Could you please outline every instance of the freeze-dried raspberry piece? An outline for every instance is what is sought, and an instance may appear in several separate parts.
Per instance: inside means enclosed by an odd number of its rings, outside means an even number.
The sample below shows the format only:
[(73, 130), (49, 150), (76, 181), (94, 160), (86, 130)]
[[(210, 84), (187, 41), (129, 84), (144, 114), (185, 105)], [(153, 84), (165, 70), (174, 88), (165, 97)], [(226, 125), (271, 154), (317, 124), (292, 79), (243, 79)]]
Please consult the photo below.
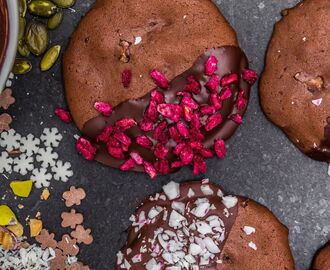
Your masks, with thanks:
[(133, 159), (131, 158), (127, 160), (120, 166), (120, 170), (125, 171), (127, 171), (131, 169), (135, 166), (135, 163)]
[(183, 114), (184, 118), (187, 122), (190, 122), (192, 120), (193, 114), (193, 109), (192, 109), (189, 107), (185, 105), (182, 105)]
[(180, 160), (182, 161), (183, 165), (188, 165), (192, 162), (194, 155), (192, 148), (188, 145), (185, 145), (181, 151), (180, 152)]
[(144, 116), (148, 119), (153, 122), (156, 122), (157, 118), (158, 120), (158, 116), (157, 105), (158, 105), (156, 101), (150, 101), (150, 102), (145, 112)]
[(193, 140), (203, 141), (205, 138), (205, 137), (202, 132), (198, 129), (194, 128), (191, 128), (190, 131), (190, 139)]
[(110, 137), (107, 142), (108, 147), (121, 148), (121, 145), (119, 141), (113, 137)]
[(103, 115), (108, 117), (109, 116), (111, 115), (113, 111), (112, 107), (109, 103), (103, 102), (95, 102), (94, 107), (95, 109)]
[(214, 106), (208, 105), (201, 107), (200, 111), (203, 116), (206, 115), (211, 115), (215, 114), (217, 110)]
[(113, 147), (108, 145), (110, 144), (107, 144), (107, 150), (110, 155), (116, 159), (123, 160), (125, 157), (123, 151), (123, 149), (121, 148), (117, 148)]
[(138, 165), (142, 165), (143, 163), (143, 158), (140, 156), (141, 155), (135, 152), (131, 152), (130, 155), (132, 160)]
[(150, 120), (148, 118), (144, 118), (141, 122), (140, 120), (139, 126), (141, 130), (147, 132), (152, 130), (154, 125), (154, 123)]
[(181, 101), (181, 105), (182, 104), (190, 108), (195, 110), (199, 108), (199, 104), (190, 96), (192, 95), (184, 95)]
[(97, 142), (104, 142), (104, 143), (108, 141), (113, 131), (113, 127), (110, 125), (111, 126), (107, 126), (102, 132), (102, 133), (99, 134), (96, 139)]
[(87, 160), (93, 160), (95, 156), (97, 149), (97, 148), (92, 145), (90, 141), (84, 138), (80, 137), (76, 142), (76, 148), (78, 152), (79, 153)]
[(131, 118), (124, 118), (122, 119), (118, 121), (117, 121), (115, 125), (120, 128), (120, 129), (124, 131), (136, 125), (137, 124), (135, 120)]
[(254, 71), (249, 69), (245, 69), (242, 73), (242, 76), (245, 81), (251, 85), (253, 85), (258, 79), (258, 74)]
[(220, 110), (222, 108), (222, 104), (221, 100), (220, 100), (218, 95), (216, 93), (212, 93), (210, 96), (210, 100), (212, 104), (216, 109), (216, 110)]
[(124, 88), (128, 88), (131, 82), (132, 77), (132, 73), (131, 70), (125, 69), (122, 73), (122, 81)]
[(163, 93), (157, 90), (153, 90), (151, 93), (151, 101), (153, 101), (157, 103), (158, 104), (164, 103), (165, 102), (165, 98)]
[(183, 161), (175, 161), (171, 163), (171, 167), (172, 169), (176, 169), (180, 168), (184, 166), (182, 162)]
[(231, 120), (233, 120), (236, 124), (241, 125), (243, 121), (242, 116), (238, 114), (235, 114), (231, 116)]
[(239, 78), (238, 79), (238, 74), (234, 73), (230, 73), (232, 74), (225, 75), (224, 78), (223, 76), (220, 83), (221, 87), (228, 86), (232, 84), (237, 83)]
[(212, 76), (209, 81), (205, 84), (205, 87), (212, 93), (216, 93), (218, 90), (220, 86), (220, 80), (219, 76), (215, 75), (212, 75)]
[(216, 153), (216, 155), (220, 158), (224, 158), (226, 155), (226, 149), (224, 140), (220, 139), (217, 139), (214, 144), (214, 149)]
[(154, 152), (153, 152), (156, 157), (160, 159), (166, 159), (167, 155), (169, 151), (163, 144), (159, 143), (160, 144), (157, 144), (154, 150)]
[(239, 97), (237, 101), (237, 109), (240, 111), (246, 108), (247, 104), (248, 101), (246, 99), (242, 98)]
[(190, 136), (188, 127), (181, 121), (179, 121), (176, 125), (176, 127), (179, 133), (182, 137), (186, 139), (190, 137), (188, 136)]
[(204, 65), (205, 73), (208, 76), (210, 76), (214, 74), (214, 73), (217, 69), (218, 61), (216, 57), (212, 55), (207, 59), (207, 60)]
[(189, 146), (194, 150), (201, 150), (203, 147), (203, 143), (199, 141), (192, 141), (188, 142)]
[(166, 89), (169, 87), (169, 83), (167, 79), (164, 74), (159, 71), (155, 69), (150, 72), (151, 79), (152, 78), (154, 80), (155, 84), (161, 88)]
[(215, 115), (211, 115), (206, 121), (205, 128), (206, 131), (210, 131), (214, 129), (216, 127), (222, 123), (222, 116), (219, 114), (213, 114)]
[(194, 112), (194, 115), (193, 113), (191, 121), (190, 123), (193, 128), (198, 129), (203, 125), (201, 125), (200, 116), (198, 112)]
[(211, 150), (206, 148), (203, 148), (198, 151), (200, 155), (204, 158), (210, 158), (214, 156), (214, 154)]
[(206, 163), (204, 159), (200, 156), (199, 155), (195, 155), (194, 157), (193, 164), (193, 174), (197, 175), (197, 174), (201, 173), (205, 173), (207, 169)]
[(167, 118), (174, 122), (178, 122), (180, 119), (182, 115), (182, 108), (180, 105), (174, 104), (159, 104), (157, 107), (158, 112)]
[(171, 126), (169, 129), (169, 133), (171, 138), (177, 143), (178, 143), (182, 142), (182, 138), (180, 134), (175, 126)]
[(136, 143), (141, 146), (145, 148), (151, 149), (153, 147), (153, 143), (147, 136), (143, 135), (136, 137)]
[(155, 128), (153, 134), (153, 138), (163, 143), (165, 143), (167, 140), (167, 135), (165, 131), (167, 126), (167, 122), (164, 120), (165, 121), (161, 121)]
[(185, 143), (180, 143), (178, 144), (177, 144), (173, 150), (173, 152), (175, 155), (179, 156), (180, 153), (185, 146)]
[(220, 100), (224, 100), (229, 99), (232, 95), (232, 91), (230, 87), (224, 87), (221, 92), (220, 95)]
[(169, 173), (169, 164), (168, 160), (167, 160), (163, 159), (165, 160), (160, 160), (156, 162), (155, 163), (155, 167), (157, 171), (161, 174), (166, 175)]
[(128, 137), (125, 133), (121, 132), (120, 133), (116, 133), (112, 136), (116, 139), (121, 143), (122, 148), (124, 151), (128, 151), (128, 147), (130, 146), (132, 142), (129, 136)]
[(70, 123), (72, 122), (72, 118), (70, 113), (67, 111), (61, 108), (56, 108), (54, 112), (55, 112), (55, 116), (56, 114), (61, 120), (62, 121), (65, 123)]
[(154, 166), (148, 162), (146, 161), (143, 162), (145, 172), (152, 178), (150, 179), (154, 179), (157, 175), (157, 172)]
[(201, 91), (201, 85), (199, 81), (195, 79), (196, 78), (192, 75), (188, 76), (186, 80), (187, 80), (187, 84), (185, 84), (184, 88), (184, 92), (185, 91), (191, 92), (195, 94), (199, 94)]

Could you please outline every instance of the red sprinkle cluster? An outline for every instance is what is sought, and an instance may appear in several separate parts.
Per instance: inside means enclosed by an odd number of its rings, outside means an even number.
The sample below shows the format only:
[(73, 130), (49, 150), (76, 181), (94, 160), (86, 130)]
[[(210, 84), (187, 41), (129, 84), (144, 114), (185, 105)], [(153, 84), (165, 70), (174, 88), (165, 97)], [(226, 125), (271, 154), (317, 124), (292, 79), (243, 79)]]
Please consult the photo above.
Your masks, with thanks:
[[(205, 159), (215, 156), (223, 159), (226, 154), (225, 142), (221, 139), (215, 140), (213, 148), (204, 148), (203, 142), (205, 137), (202, 131), (210, 132), (222, 124), (224, 120), (219, 112), (225, 100), (229, 99), (232, 95), (231, 85), (239, 82), (239, 74), (234, 73), (225, 75), (221, 79), (216, 73), (218, 66), (218, 59), (214, 56), (210, 56), (205, 63), (204, 68), (205, 75), (209, 76), (209, 81), (204, 85), (210, 91), (210, 105), (201, 105), (194, 99), (193, 95), (198, 95), (202, 88), (200, 82), (192, 75), (187, 77), (185, 86), (177, 95), (181, 100), (179, 104), (166, 103), (163, 92), (156, 89), (151, 92), (150, 101), (144, 113), (142, 121), (138, 123), (133, 119), (125, 118), (118, 121), (113, 125), (107, 126), (95, 141), (105, 143), (109, 155), (116, 159), (124, 161), (120, 169), (126, 171), (136, 166), (143, 166), (144, 170), (151, 178), (155, 178), (158, 173), (167, 174), (172, 169), (176, 169), (192, 164), (194, 174), (204, 173), (207, 169)], [(97, 149), (86, 138), (80, 138), (76, 144), (77, 150), (88, 160), (94, 159)], [(139, 153), (129, 151), (132, 141), (142, 147), (153, 152), (156, 161), (152, 164), (144, 159)], [(158, 87), (165, 90), (169, 88), (169, 82), (163, 73), (157, 70), (151, 70), (150, 75)], [(110, 104), (103, 102), (96, 102), (94, 106), (103, 116), (110, 116), (113, 110)], [(143, 135), (131, 139), (125, 132), (134, 126), (138, 126), (142, 131), (151, 133), (150, 137)], [(245, 89), (239, 91), (236, 103), (237, 111), (244, 110), (248, 102), (245, 98)], [(246, 82), (252, 85), (259, 78), (253, 70), (244, 70), (241, 75)], [(230, 119), (239, 125), (242, 121), (242, 116), (238, 113), (231, 116)], [(128, 86), (131, 79), (131, 73), (123, 74), (123, 84)], [(167, 157), (175, 155), (176, 159), (171, 163)], [(176, 143), (172, 149), (168, 147), (170, 141)]]

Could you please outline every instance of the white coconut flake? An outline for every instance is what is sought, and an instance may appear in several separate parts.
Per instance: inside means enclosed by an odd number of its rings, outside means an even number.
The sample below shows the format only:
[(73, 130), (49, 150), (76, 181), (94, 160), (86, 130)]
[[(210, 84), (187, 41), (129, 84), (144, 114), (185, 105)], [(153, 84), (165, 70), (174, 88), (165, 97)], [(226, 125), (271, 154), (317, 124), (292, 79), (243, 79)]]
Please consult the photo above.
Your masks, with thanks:
[(206, 247), (208, 251), (214, 254), (220, 253), (220, 249), (219, 248), (215, 243), (210, 237), (207, 237), (203, 239), (203, 243), (204, 242)]
[(191, 243), (189, 247), (189, 253), (194, 256), (195, 256), (199, 255), (202, 251), (202, 249), (198, 244), (192, 243)]
[(190, 188), (189, 188), (187, 196), (189, 197), (187, 198), (190, 198), (194, 196), (195, 196), (195, 192)]
[(213, 195), (214, 193), (214, 192), (210, 187), (209, 185), (202, 185), (201, 188), (202, 193), (206, 196)]
[(316, 106), (320, 106), (323, 100), (323, 98), (318, 98), (320, 99), (312, 100), (312, 103)]
[(204, 201), (206, 202), (197, 203), (197, 207), (191, 210), (191, 213), (197, 217), (201, 218), (205, 216), (209, 211), (210, 208), (210, 204), (208, 200)]
[(148, 218), (151, 219), (153, 219), (160, 214), (163, 209), (162, 207), (157, 206), (152, 208), (151, 208), (148, 214)]
[(169, 200), (173, 200), (179, 197), (180, 197), (180, 184), (172, 181), (167, 184), (168, 185), (163, 186), (163, 190), (166, 195), (167, 196)]
[(243, 231), (244, 231), (246, 235), (250, 235), (256, 232), (256, 229), (254, 227), (248, 226), (244, 226)]
[(248, 245), (251, 249), (256, 250), (257, 250), (257, 247), (255, 243), (251, 241), (251, 243), (250, 241)]
[(235, 207), (237, 205), (238, 201), (237, 197), (229, 195), (230, 196), (226, 196), (222, 198), (222, 202), (225, 206), (225, 207), (229, 209)]
[(172, 208), (173, 209), (177, 211), (181, 214), (184, 215), (185, 208), (185, 204), (181, 202), (179, 202), (173, 201), (171, 206)]
[(186, 218), (177, 212), (178, 211), (173, 210), (170, 215), (169, 222), (169, 226), (173, 228), (181, 228), (182, 226), (181, 222), (186, 221)]
[(222, 198), (224, 196), (223, 192), (219, 189), (218, 188), (217, 195), (218, 197)]

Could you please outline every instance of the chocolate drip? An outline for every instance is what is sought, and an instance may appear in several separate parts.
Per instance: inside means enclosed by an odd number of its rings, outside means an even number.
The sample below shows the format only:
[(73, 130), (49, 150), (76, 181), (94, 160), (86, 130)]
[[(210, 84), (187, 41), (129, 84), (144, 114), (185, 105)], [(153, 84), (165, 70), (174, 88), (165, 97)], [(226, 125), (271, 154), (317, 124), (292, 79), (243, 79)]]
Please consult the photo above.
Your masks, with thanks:
[(5, 54), (8, 44), (8, 38), (9, 34), (8, 21), (8, 12), (7, 5), (6, 1), (1, 1), (0, 6), (0, 69), (2, 66), (5, 58)]
[[(204, 184), (209, 186), (213, 190), (213, 195), (205, 195), (201, 190), (202, 183), (198, 181), (194, 181), (192, 182), (187, 182), (180, 185), (180, 198), (173, 200), (176, 202), (184, 203), (187, 207), (186, 207), (184, 216), (187, 220), (188, 224), (198, 221), (206, 221), (209, 216), (218, 216), (223, 222), (225, 231), (223, 241), (219, 243), (218, 248), (220, 249), (220, 253), (216, 254), (215, 259), (211, 259), (208, 265), (200, 265), (199, 269), (208, 270), (217, 270), (217, 261), (220, 257), (221, 252), (225, 245), (226, 241), (235, 222), (238, 214), (238, 204), (228, 210), (222, 202), (222, 200), (217, 194), (219, 190), (223, 192), (220, 186), (213, 183)], [(147, 217), (149, 211), (154, 207), (158, 206), (164, 209), (155, 219), (152, 223), (146, 224), (139, 230), (135, 230), (136, 226), (130, 228), (127, 241), (125, 245), (121, 250), (124, 257), (130, 264), (132, 270), (139, 269), (146, 269), (145, 265), (150, 259), (155, 258), (157, 262), (164, 261), (162, 257), (162, 253), (155, 257), (152, 257), (150, 249), (143, 253), (140, 249), (144, 246), (150, 248), (151, 244), (147, 239), (154, 239), (156, 230), (160, 228), (174, 232), (177, 232), (169, 224), (169, 219), (172, 209), (171, 205), (172, 201), (168, 200), (162, 200), (161, 197), (165, 193), (160, 193), (158, 197), (159, 199), (150, 198), (143, 201), (136, 211), (134, 216), (138, 218), (143, 211)], [(205, 216), (201, 218), (197, 218), (188, 211), (195, 207), (196, 200), (205, 198), (208, 199), (211, 205), (214, 205)], [(132, 263), (132, 259), (136, 254), (142, 254), (142, 261), (137, 263)], [(189, 190), (192, 190), (195, 194), (190, 197), (188, 196)], [(190, 234), (198, 237), (199, 233), (190, 231)], [(183, 241), (187, 241), (189, 247), (189, 238), (185, 235)], [(164, 211), (168, 211), (167, 219), (164, 219)], [(117, 263), (115, 269), (123, 269)], [(198, 259), (195, 264), (199, 265)], [(188, 250), (183, 251), (189, 254)], [(226, 216), (225, 211), (228, 211)]]
[[(237, 113), (243, 116), (245, 112), (246, 108), (238, 111), (236, 105), (238, 94), (240, 90), (245, 90), (244, 97), (248, 101), (250, 93), (250, 87), (248, 83), (243, 80), (241, 74), (243, 70), (248, 68), (248, 61), (244, 53), (240, 48), (232, 46), (226, 46), (209, 50), (204, 54), (200, 56), (191, 68), (175, 78), (171, 81), (169, 89), (164, 90), (159, 88), (156, 89), (163, 92), (165, 96), (166, 103), (178, 104), (181, 98), (177, 96), (177, 92), (181, 92), (187, 82), (186, 78), (191, 74), (201, 83), (202, 87), (201, 93), (197, 95), (193, 95), (194, 99), (201, 105), (205, 104), (209, 105), (210, 92), (204, 86), (210, 78), (204, 74), (204, 64), (208, 57), (212, 55), (218, 59), (218, 69), (215, 74), (221, 78), (225, 75), (236, 72), (239, 76), (239, 82), (231, 85), (232, 92), (232, 96), (223, 102), (223, 106), (219, 112), (223, 119), (223, 123), (210, 132), (206, 132), (203, 128), (201, 131), (205, 135), (204, 146), (208, 148), (212, 147), (215, 139), (229, 139), (239, 125), (229, 118)], [(113, 125), (118, 120), (125, 118), (132, 118), (138, 122), (142, 120), (144, 112), (148, 105), (150, 100), (150, 93), (137, 100), (129, 100), (115, 107), (113, 114), (109, 117), (99, 116), (92, 119), (85, 123), (82, 131), (83, 135), (95, 142), (96, 137), (109, 125)], [(155, 158), (152, 151), (143, 148), (134, 142), (134, 138), (140, 135), (146, 135), (152, 138), (152, 133), (141, 131), (139, 127), (135, 126), (126, 132), (129, 137), (133, 138), (133, 142), (129, 149), (129, 152), (136, 151), (147, 161), (154, 162)], [(109, 155), (104, 144), (99, 144), (97, 153), (95, 159), (103, 164), (114, 167), (120, 167), (124, 160), (117, 160)], [(171, 139), (167, 145), (170, 150), (176, 145)], [(143, 167), (135, 166), (134, 171), (143, 171)], [(175, 157), (174, 155), (169, 155), (168, 160), (173, 161)]]

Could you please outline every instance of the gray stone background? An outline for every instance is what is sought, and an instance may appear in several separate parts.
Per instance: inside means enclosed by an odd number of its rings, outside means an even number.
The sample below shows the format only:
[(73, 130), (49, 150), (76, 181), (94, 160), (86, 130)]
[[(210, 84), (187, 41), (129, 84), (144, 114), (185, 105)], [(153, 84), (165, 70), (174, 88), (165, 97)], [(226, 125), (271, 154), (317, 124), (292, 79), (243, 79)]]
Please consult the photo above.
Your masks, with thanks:
[[(9, 111), (15, 116), (14, 129), (23, 134), (32, 133), (39, 136), (44, 127), (58, 127), (65, 138), (60, 147), (60, 159), (71, 161), (75, 174), (68, 184), (53, 182), (51, 201), (36, 203), (40, 194), (38, 190), (34, 190), (31, 198), (22, 201), (26, 207), (18, 215), (23, 219), (28, 214), (34, 215), (37, 210), (41, 211), (45, 226), (59, 235), (66, 231), (60, 229), (60, 213), (66, 209), (60, 199), (62, 192), (72, 184), (82, 186), (87, 190), (87, 198), (77, 210), (84, 213), (86, 226), (92, 228), (95, 241), (93, 246), (81, 248), (80, 259), (91, 266), (94, 270), (113, 269), (116, 253), (125, 241), (125, 230), (129, 225), (128, 219), (137, 203), (147, 195), (160, 190), (162, 185), (171, 180), (180, 181), (197, 178), (193, 176), (190, 169), (185, 169), (173, 175), (159, 178), (153, 182), (144, 175), (132, 172), (125, 173), (84, 160), (75, 153), (73, 135), (78, 133), (74, 126), (61, 123), (53, 114), (54, 108), (64, 104), (60, 62), (49, 72), (42, 75), (36, 66), (31, 73), (16, 80), (13, 87), (17, 102)], [(220, 184), (229, 192), (249, 197), (269, 207), (290, 230), (290, 241), (298, 270), (309, 269), (313, 254), (329, 240), (330, 226), (329, 220), (330, 188), (330, 179), (327, 173), (327, 164), (313, 161), (300, 153), (276, 127), (266, 120), (259, 106), (257, 85), (253, 89), (250, 105), (244, 124), (229, 142), (229, 153), (225, 160), (212, 159), (208, 161), (209, 169), (205, 176)], [(297, 0), (216, 0), (226, 17), (237, 31), (241, 45), (250, 59), (252, 67), (261, 73), (263, 68), (266, 49), (275, 22), (280, 19), (280, 11), (297, 3)], [(62, 26), (51, 35), (51, 43), (66, 45), (71, 34), (83, 15), (92, 6), (93, 0), (78, 0), (74, 10), (68, 10)], [(13, 205), (18, 203), (8, 194), (6, 203)], [(35, 66), (39, 64), (35, 58)]]

